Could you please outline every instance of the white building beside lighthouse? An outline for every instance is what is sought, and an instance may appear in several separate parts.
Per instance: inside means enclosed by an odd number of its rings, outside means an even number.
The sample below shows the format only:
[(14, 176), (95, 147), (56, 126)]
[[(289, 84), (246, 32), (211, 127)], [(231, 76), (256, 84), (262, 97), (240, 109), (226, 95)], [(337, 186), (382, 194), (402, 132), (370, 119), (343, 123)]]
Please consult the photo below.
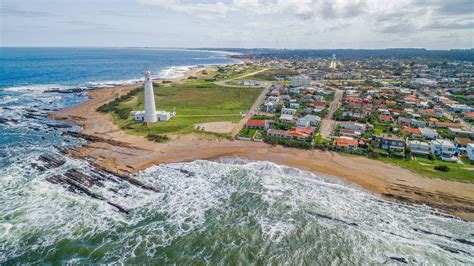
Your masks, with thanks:
[(168, 121), (173, 114), (169, 112), (163, 111), (156, 111), (155, 102), (152, 79), (151, 78), (151, 74), (149, 70), (145, 70), (144, 93), (144, 99), (145, 111), (132, 111), (130, 115), (133, 115), (135, 120), (139, 121), (143, 121), (144, 123), (148, 123), (160, 121)]

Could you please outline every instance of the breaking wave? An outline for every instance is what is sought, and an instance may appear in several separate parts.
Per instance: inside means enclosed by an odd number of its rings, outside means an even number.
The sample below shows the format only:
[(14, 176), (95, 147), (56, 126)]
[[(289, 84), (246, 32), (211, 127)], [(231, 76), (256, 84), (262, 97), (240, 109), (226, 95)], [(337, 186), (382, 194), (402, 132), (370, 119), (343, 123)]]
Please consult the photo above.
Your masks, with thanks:
[[(0, 262), (22, 263), (26, 262), (43, 263), (57, 260), (84, 263), (101, 262), (146, 263), (189, 263), (252, 262), (301, 264), (315, 262), (324, 263), (379, 263), (404, 261), (411, 264), (441, 264), (472, 263), (473, 246), (472, 223), (438, 215), (429, 207), (405, 205), (384, 201), (366, 192), (331, 181), (332, 177), (307, 172), (266, 162), (257, 162), (226, 158), (219, 161), (199, 161), (155, 166), (140, 172), (136, 178), (161, 189), (159, 193), (149, 192), (131, 185), (117, 187), (119, 194), (110, 194), (110, 184), (95, 191), (113, 198), (132, 211), (128, 215), (120, 213), (104, 202), (69, 192), (63, 187), (48, 183), (45, 179), (50, 173), (36, 175), (27, 163), (21, 163), (0, 174), (1, 216), (0, 223), (0, 251)], [(74, 167), (87, 172), (90, 167), (83, 162), (68, 158), (66, 163), (59, 171)]]

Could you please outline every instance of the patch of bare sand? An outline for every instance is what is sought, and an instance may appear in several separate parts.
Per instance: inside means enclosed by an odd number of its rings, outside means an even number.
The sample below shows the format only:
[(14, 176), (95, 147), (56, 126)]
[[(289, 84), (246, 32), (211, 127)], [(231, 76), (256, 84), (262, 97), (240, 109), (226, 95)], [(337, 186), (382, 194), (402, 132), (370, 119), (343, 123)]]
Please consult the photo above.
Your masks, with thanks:
[(196, 124), (195, 127), (196, 129), (201, 130), (207, 132), (224, 134), (231, 133), (234, 128), (237, 124), (238, 123), (232, 122), (207, 122), (209, 123), (204, 123)]

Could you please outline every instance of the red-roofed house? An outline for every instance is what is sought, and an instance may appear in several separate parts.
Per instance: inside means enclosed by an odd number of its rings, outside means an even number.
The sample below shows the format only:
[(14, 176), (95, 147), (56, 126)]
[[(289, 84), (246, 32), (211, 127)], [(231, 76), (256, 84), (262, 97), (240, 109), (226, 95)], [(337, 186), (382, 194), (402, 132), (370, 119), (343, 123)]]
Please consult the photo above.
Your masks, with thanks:
[(414, 128), (406, 126), (405, 125), (402, 129), (402, 131), (406, 133), (408, 136), (421, 137), (421, 132), (419, 128)]
[(383, 123), (391, 123), (393, 122), (393, 118), (389, 115), (380, 115), (379, 118), (380, 122)]
[(257, 120), (251, 119), (247, 121), (246, 126), (247, 129), (260, 129), (262, 130), (267, 129), (270, 127), (271, 121), (269, 120)]
[(336, 139), (336, 147), (340, 149), (357, 149), (358, 145), (358, 141), (354, 139), (342, 137), (340, 137)]

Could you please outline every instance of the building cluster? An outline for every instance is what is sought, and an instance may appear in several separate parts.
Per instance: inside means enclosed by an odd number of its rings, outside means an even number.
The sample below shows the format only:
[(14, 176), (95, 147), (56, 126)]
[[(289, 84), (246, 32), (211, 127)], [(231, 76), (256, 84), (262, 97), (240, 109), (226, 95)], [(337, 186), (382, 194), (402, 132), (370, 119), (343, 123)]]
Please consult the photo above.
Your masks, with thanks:
[(292, 141), (301, 141), (312, 142), (322, 118), (326, 114), (329, 103), (333, 97), (334, 93), (320, 84), (313, 84), (310, 78), (306, 76), (294, 76), (288, 77), (286, 82), (282, 81), (276, 83), (272, 86), (258, 115), (247, 122), (246, 127), (241, 133), (240, 138), (251, 139), (260, 139), (253, 136), (257, 133), (251, 130), (260, 130), (260, 134), (263, 134), (268, 137)]
[[(444, 161), (458, 161), (458, 156), (465, 154), (471, 158), (474, 135), (472, 128), (471, 114), (474, 108), (466, 103), (460, 103), (454, 99), (452, 90), (462, 94), (467, 98), (472, 98), (473, 90), (453, 90), (431, 85), (428, 89), (426, 85), (419, 88), (402, 87), (398, 82), (381, 87), (373, 86), (364, 81), (359, 84), (350, 86), (342, 85), (337, 87), (344, 91), (343, 98), (339, 108), (334, 115), (338, 125), (334, 133), (335, 146), (340, 149), (350, 149), (367, 148), (384, 155), (398, 155), (403, 156), (408, 153), (419, 156), (437, 156)], [(422, 84), (426, 84), (425, 79)]]

